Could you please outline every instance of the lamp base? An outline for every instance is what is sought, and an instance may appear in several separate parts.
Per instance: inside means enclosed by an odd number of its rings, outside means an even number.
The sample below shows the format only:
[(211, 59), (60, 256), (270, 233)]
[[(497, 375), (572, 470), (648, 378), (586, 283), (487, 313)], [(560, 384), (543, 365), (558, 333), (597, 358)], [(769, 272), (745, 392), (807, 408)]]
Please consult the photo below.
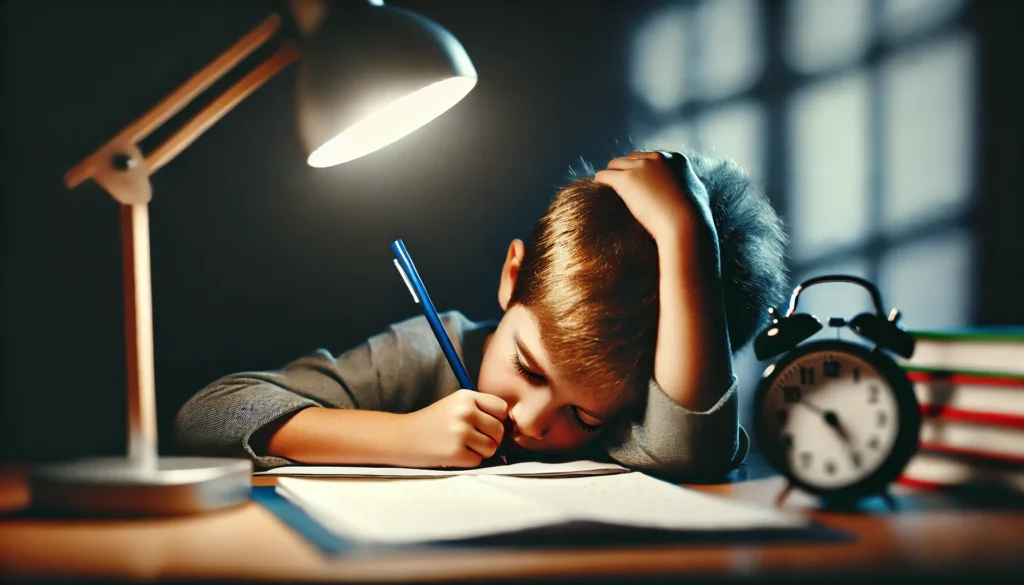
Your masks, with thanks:
[(202, 513), (234, 506), (249, 500), (251, 496), (252, 462), (246, 459), (190, 457), (162, 457), (157, 459), (154, 468), (148, 469), (127, 458), (94, 458), (38, 467), (31, 475), (32, 507), (41, 511), (90, 516), (166, 516)]

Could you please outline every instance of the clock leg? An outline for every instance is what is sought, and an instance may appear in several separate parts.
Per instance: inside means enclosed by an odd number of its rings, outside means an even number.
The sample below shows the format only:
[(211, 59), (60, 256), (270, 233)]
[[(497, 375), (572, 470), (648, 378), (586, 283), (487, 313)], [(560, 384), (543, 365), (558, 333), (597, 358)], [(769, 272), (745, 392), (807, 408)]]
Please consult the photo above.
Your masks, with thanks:
[(777, 507), (781, 507), (788, 496), (793, 487), (791, 483), (787, 482), (784, 488), (779, 494), (776, 499), (775, 504)]

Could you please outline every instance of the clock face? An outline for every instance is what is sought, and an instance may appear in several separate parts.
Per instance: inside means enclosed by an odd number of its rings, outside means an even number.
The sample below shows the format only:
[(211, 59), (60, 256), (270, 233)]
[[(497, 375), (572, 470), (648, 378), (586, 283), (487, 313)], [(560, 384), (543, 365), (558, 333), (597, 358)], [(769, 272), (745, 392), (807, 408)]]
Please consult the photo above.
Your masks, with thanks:
[(821, 492), (835, 492), (862, 482), (884, 467), (890, 466), (901, 435), (901, 401), (892, 379), (873, 364), (878, 362), (842, 349), (842, 345), (826, 344), (817, 349), (803, 352), (770, 373), (760, 401), (759, 423), (762, 446), (770, 458), (797, 482)]

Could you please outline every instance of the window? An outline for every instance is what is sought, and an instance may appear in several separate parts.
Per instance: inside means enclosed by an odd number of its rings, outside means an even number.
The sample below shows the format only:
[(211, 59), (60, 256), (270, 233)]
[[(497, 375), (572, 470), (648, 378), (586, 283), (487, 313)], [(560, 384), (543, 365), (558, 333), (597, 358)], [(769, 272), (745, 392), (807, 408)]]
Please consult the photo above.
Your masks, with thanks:
[[(831, 272), (863, 276), (879, 285), (887, 309), (898, 306), (909, 329), (963, 326), (971, 321), (974, 238), (966, 226), (976, 188), (975, 154), (976, 64), (975, 34), (965, 0), (784, 0), (776, 4), (749, 0), (677, 0), (652, 9), (633, 31), (631, 138), (639, 148), (680, 150), (688, 147), (733, 158), (763, 187), (786, 222), (791, 241), (789, 250), (790, 288), (806, 278)], [(803, 293), (799, 308), (815, 314), (825, 322), (829, 316), (850, 316), (871, 308), (869, 296), (852, 285), (826, 284)], [(766, 364), (756, 361), (749, 346), (735, 360), (743, 394), (749, 397)], [(828, 328), (819, 335), (836, 336)]]

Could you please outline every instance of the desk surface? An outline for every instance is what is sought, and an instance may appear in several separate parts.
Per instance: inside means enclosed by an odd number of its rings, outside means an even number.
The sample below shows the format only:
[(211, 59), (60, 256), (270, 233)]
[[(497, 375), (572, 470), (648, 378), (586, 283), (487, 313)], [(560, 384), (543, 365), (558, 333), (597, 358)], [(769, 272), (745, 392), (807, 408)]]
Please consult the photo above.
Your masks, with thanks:
[[(867, 578), (977, 578), (982, 571), (992, 578), (1024, 574), (1024, 505), (957, 502), (935, 493), (896, 491), (901, 510), (892, 513), (879, 506), (864, 512), (813, 512), (822, 523), (854, 533), (856, 541), (843, 543), (712, 546), (667, 546), (580, 550), (488, 550), (399, 553), (372, 556), (326, 557), (259, 504), (250, 502), (236, 508), (198, 517), (142, 520), (55, 520), (20, 517), (10, 512), (26, 507), (29, 495), (22, 472), (11, 470), (0, 472), (0, 518), (0, 579), (199, 579), (381, 582), (552, 579), (577, 578), (622, 580), (635, 577), (664, 578), (673, 582), (706, 578), (786, 580), (792, 576), (818, 577), (832, 581)], [(771, 504), (783, 485), (781, 478), (773, 477), (729, 484), (691, 487), (744, 500)], [(796, 492), (786, 500), (786, 507), (811, 508), (815, 500)], [(254, 478), (254, 485), (272, 485), (273, 477)]]

